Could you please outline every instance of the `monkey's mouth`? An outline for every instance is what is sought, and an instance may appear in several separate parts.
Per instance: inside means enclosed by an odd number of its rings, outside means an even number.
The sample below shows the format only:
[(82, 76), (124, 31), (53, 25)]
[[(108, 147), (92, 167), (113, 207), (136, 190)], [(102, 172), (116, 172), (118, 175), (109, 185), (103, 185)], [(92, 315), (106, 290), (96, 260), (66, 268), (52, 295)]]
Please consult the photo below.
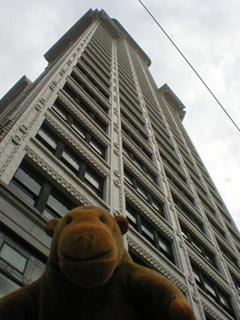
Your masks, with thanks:
[(85, 258), (84, 259), (80, 258), (72, 257), (65, 253), (61, 251), (61, 253), (65, 259), (73, 261), (82, 262), (96, 260), (98, 260), (103, 257), (112, 252), (114, 249), (112, 246), (111, 248), (104, 252), (99, 254), (97, 254), (93, 256)]

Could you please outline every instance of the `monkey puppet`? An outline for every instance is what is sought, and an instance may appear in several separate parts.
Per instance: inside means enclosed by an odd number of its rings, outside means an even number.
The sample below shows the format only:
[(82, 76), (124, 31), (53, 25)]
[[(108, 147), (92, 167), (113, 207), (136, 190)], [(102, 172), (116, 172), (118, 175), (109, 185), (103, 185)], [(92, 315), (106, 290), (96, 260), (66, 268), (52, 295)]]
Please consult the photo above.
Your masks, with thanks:
[(124, 248), (122, 235), (126, 233), (128, 228), (128, 223), (126, 218), (119, 216), (114, 218), (107, 212), (97, 207), (78, 207), (69, 212), (60, 220), (56, 219), (49, 221), (46, 225), (45, 229), (48, 235), (53, 237), (51, 245), (50, 253), (45, 272), (38, 280), (6, 296), (0, 300), (0, 319), (5, 320), (112, 320), (196, 320), (192, 310), (180, 290), (163, 276), (154, 271), (133, 263), (128, 253)]

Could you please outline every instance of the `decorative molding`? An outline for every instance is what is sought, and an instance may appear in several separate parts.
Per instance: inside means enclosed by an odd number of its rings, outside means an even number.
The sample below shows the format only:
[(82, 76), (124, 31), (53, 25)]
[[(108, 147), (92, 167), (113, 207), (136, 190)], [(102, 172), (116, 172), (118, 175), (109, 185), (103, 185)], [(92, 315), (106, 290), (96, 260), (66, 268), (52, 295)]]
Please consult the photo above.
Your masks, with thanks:
[(187, 207), (196, 218), (202, 222), (203, 222), (203, 218), (201, 214), (199, 212), (191, 203), (186, 197), (182, 195), (180, 191), (173, 185), (175, 184), (169, 183), (170, 189), (172, 193), (173, 194)]
[(180, 221), (184, 222), (183, 223), (200, 241), (201, 242), (209, 249), (211, 253), (216, 254), (216, 250), (214, 246), (211, 243), (208, 238), (207, 238), (201, 233), (197, 227), (195, 227), (194, 223), (192, 223), (191, 219), (190, 221), (186, 214), (182, 212), (180, 214), (180, 210), (176, 210)]
[(121, 185), (120, 181), (118, 180), (120, 179), (114, 179), (114, 184), (118, 187), (122, 186)]
[(172, 226), (167, 223), (167, 221), (148, 204), (143, 204), (142, 202), (142, 198), (140, 201), (139, 197), (140, 197), (135, 190), (131, 190), (125, 184), (125, 194), (126, 198), (130, 200), (134, 205), (136, 207), (146, 216), (159, 228), (160, 232), (164, 233), (169, 239), (174, 240), (175, 240), (175, 236), (172, 230)]
[(192, 296), (194, 300), (194, 301), (198, 302), (199, 301), (198, 296), (196, 292), (192, 292)]
[(153, 153), (153, 149), (151, 147), (135, 128), (127, 121), (122, 117), (121, 116), (121, 120), (131, 133), (139, 142), (141, 145), (145, 145), (143, 146), (150, 152), (148, 153)]
[(25, 147), (26, 155), (48, 174), (54, 180), (70, 193), (70, 194), (84, 205), (93, 205), (84, 195), (79, 192), (79, 189), (77, 189), (70, 184), (64, 177), (60, 175), (58, 171), (53, 168), (42, 158), (29, 147), (27, 146)]
[(74, 80), (72, 80), (69, 76), (67, 79), (67, 82), (76, 93), (89, 105), (91, 109), (95, 111), (98, 115), (105, 123), (110, 124), (110, 119), (105, 112), (101, 110), (95, 101), (88, 97), (83, 89), (79, 86), (75, 84)]
[[(77, 67), (74, 67), (73, 70), (75, 74), (83, 83), (83, 84), (87, 86), (87, 88), (94, 91), (94, 93), (99, 100), (107, 107), (110, 108), (110, 104), (108, 99), (98, 90), (96, 88)], [(70, 80), (74, 81), (76, 80), (72, 79)], [(106, 91), (109, 93), (109, 90)], [(94, 78), (96, 79), (96, 75)], [(77, 82), (76, 83), (78, 86)]]
[(68, 98), (65, 97), (65, 93), (63, 91), (59, 91), (58, 96), (59, 100), (61, 100), (66, 107), (74, 113), (77, 117), (93, 134), (100, 139), (100, 140), (105, 146), (109, 146), (110, 144), (110, 139), (96, 124), (82, 109), (79, 109), (79, 106), (75, 103), (71, 101), (71, 103)]
[(86, 145), (85, 141), (81, 141), (81, 143), (78, 143), (75, 138), (72, 137), (66, 130), (63, 125), (61, 125), (55, 121), (47, 114), (46, 115), (46, 119), (51, 125), (53, 127), (77, 150), (83, 155), (85, 159), (86, 159), (100, 172), (105, 176), (105, 177), (110, 175), (109, 171), (105, 168), (103, 166), (98, 159), (96, 155), (91, 155), (88, 149), (89, 149), (88, 145)]
[(127, 236), (127, 240), (130, 247), (139, 254), (146, 260), (151, 264), (152, 264), (154, 268), (155, 268), (162, 274), (172, 282), (181, 290), (182, 290), (185, 294), (188, 290), (187, 286), (183, 283), (167, 269), (166, 268), (166, 267), (154, 258), (151, 255), (151, 254), (144, 249), (134, 240), (128, 235)]
[(114, 149), (114, 153), (118, 156), (120, 156), (120, 153), (118, 149)]
[(120, 177), (120, 175), (119, 171), (115, 170), (114, 169), (114, 174), (118, 177)]
[(26, 125), (22, 124), (21, 126), (20, 124), (19, 130), (23, 133), (27, 133), (28, 131), (28, 129)]
[(16, 134), (13, 136), (12, 137), (12, 141), (17, 145), (19, 145), (21, 142), (22, 141), (20, 137)]
[(205, 262), (203, 257), (202, 256), (198, 256), (189, 246), (187, 246), (187, 250), (190, 257), (199, 267), (203, 270), (226, 292), (230, 294), (231, 294), (231, 289), (230, 291), (229, 285), (216, 269), (213, 268), (208, 265), (209, 264)]
[(122, 139), (124, 142), (133, 153), (147, 166), (150, 171), (151, 171), (156, 175), (158, 175), (159, 174), (158, 170), (149, 159), (145, 156), (144, 152), (143, 152), (134, 145), (131, 141), (126, 135), (123, 131), (122, 134)]
[(124, 157), (123, 161), (125, 166), (131, 171), (134, 175), (153, 195), (163, 203), (165, 202), (165, 198), (164, 194), (159, 187), (155, 184), (143, 173), (127, 159), (127, 157)]
[(224, 318), (223, 318), (218, 315), (207, 303), (202, 300), (201, 299), (201, 303), (204, 310), (207, 314), (211, 316), (212, 319), (217, 320), (226, 320), (225, 316)]

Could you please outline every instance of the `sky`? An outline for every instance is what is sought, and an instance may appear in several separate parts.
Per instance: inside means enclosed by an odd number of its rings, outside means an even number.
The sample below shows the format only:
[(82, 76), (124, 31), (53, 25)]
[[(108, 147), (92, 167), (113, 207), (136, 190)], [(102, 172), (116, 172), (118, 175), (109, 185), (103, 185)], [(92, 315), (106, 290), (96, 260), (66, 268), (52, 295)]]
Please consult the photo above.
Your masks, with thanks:
[[(90, 9), (104, 9), (111, 18), (117, 19), (152, 60), (150, 70), (158, 87), (167, 83), (184, 105), (186, 113), (183, 123), (189, 135), (238, 227), (240, 230), (240, 146), (240, 133), (230, 121), (210, 94), (163, 33), (146, 12), (138, 0), (123, 0), (119, 1), (105, 0), (90, 0), (86, 1), (72, 0), (20, 0), (1, 1), (0, 20), (0, 99), (24, 74), (33, 81), (44, 71), (47, 64), (43, 56), (54, 43), (86, 12)], [(143, 0), (143, 2), (204, 80), (240, 128), (240, 31), (240, 0), (172, 0), (168, 1), (156, 0)]]

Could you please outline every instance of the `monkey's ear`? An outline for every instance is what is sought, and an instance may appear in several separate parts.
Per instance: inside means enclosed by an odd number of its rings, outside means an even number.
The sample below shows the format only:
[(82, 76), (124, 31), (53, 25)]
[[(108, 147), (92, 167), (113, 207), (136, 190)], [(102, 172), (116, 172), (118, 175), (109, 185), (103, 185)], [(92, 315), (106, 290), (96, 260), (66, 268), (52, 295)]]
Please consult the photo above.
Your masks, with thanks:
[(115, 218), (116, 222), (117, 222), (122, 234), (124, 234), (128, 231), (128, 227), (129, 227), (128, 221), (125, 217), (121, 216), (116, 216)]
[(59, 221), (59, 219), (53, 219), (49, 221), (48, 221), (45, 226), (45, 231), (47, 234), (48, 235), (51, 237), (53, 237), (53, 235), (55, 228), (57, 225)]

